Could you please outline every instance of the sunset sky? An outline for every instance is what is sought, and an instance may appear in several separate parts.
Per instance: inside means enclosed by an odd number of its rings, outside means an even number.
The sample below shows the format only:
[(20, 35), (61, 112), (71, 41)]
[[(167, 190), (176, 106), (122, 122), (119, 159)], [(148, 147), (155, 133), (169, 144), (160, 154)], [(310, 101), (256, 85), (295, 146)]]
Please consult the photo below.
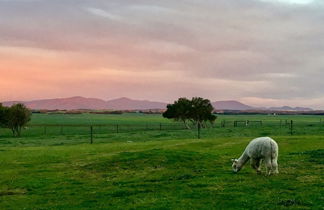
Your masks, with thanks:
[(211, 100), (237, 100), (255, 106), (307, 106), (324, 110), (324, 0), (153, 0), (0, 0), (0, 101), (38, 99), (77, 96), (94, 97), (106, 100), (123, 96), (137, 99), (170, 102), (180, 97), (202, 96)]

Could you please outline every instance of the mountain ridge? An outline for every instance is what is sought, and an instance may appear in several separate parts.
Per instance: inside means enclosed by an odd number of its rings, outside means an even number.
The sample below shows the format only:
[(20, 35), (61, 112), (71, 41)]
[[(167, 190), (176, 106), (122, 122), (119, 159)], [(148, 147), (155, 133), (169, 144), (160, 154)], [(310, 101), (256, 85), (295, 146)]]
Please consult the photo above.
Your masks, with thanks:
[[(72, 96), (74, 97), (62, 98), (44, 99), (28, 101), (9, 101), (1, 103), (5, 106), (10, 106), (17, 103), (21, 103), (25, 104), (28, 108), (38, 110), (75, 110), (79, 109), (100, 110), (138, 110), (161, 109), (166, 109), (167, 103), (163, 102), (159, 102), (147, 100), (140, 100), (132, 99), (125, 97), (118, 98), (106, 101), (101, 99), (95, 98), (88, 98), (80, 96)], [(310, 108), (300, 107), (295, 107), (285, 106), (279, 107), (261, 108), (250, 106), (235, 100), (228, 100), (226, 101), (218, 101), (212, 102), (212, 104), (216, 110), (238, 110), (242, 111), (251, 110), (262, 110), (285, 111), (314, 111)]]

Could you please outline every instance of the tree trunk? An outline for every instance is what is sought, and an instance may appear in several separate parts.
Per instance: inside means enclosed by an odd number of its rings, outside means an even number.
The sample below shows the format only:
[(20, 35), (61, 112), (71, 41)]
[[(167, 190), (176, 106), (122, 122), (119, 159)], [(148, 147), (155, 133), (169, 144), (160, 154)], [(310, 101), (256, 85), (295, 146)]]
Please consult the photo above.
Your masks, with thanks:
[(198, 139), (200, 139), (200, 134), (201, 128), (201, 124), (202, 123), (198, 122), (198, 127), (197, 125), (198, 129)]
[(18, 126), (17, 129), (17, 136), (20, 137), (21, 135), (21, 126)]

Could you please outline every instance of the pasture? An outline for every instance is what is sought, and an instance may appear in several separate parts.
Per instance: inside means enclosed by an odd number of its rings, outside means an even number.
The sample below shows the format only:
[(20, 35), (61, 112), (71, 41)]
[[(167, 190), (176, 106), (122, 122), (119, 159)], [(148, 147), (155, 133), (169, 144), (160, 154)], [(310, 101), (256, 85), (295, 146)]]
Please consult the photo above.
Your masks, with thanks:
[[(158, 115), (129, 114), (123, 115), (49, 115), (35, 114), (30, 124), (21, 138), (12, 138), (7, 130), (0, 129), (0, 209), (287, 209), (324, 209), (323, 173), (324, 155), (324, 125), (319, 116), (220, 115), (214, 128), (202, 129), (202, 139), (197, 139), (195, 130), (190, 131), (181, 129), (146, 129), (147, 125), (151, 126), (160, 124), (173, 126), (174, 124)], [(237, 175), (231, 172), (231, 158), (238, 158), (249, 141), (256, 136), (271, 136), (279, 143), (279, 175), (268, 177), (256, 174), (248, 165)], [(233, 126), (235, 120), (263, 120), (263, 125)], [(117, 124), (126, 127), (120, 133), (106, 128), (103, 124), (112, 126)], [(89, 125), (94, 125), (94, 144), (89, 144)], [(286, 120), (294, 120), (294, 132), (291, 136), (289, 125), (281, 123)], [(35, 127), (31, 125), (52, 125), (58, 126), (48, 127), (45, 134), (43, 126)], [(84, 127), (65, 126), (62, 134), (60, 125), (84, 125)], [(142, 129), (125, 129), (132, 126), (143, 125)], [(221, 127), (222, 120), (228, 121), (228, 125)]]

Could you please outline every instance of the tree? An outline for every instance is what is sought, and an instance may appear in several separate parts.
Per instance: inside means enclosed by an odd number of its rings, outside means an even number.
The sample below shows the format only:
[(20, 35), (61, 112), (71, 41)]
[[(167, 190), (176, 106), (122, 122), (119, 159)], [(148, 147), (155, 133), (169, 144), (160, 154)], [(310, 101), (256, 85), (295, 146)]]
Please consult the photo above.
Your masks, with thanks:
[(16, 104), (12, 106), (7, 110), (7, 114), (6, 127), (7, 127), (12, 130), (12, 132), (14, 136), (20, 136), (22, 127), (23, 127), (30, 121), (31, 117), (31, 111), (23, 104)]
[(211, 103), (208, 99), (204, 99), (199, 97), (195, 97), (191, 99), (193, 100), (189, 100), (185, 98), (180, 98), (172, 104), (167, 105), (167, 110), (163, 113), (163, 117), (170, 119), (173, 119), (177, 121), (181, 121), (185, 123), (186, 127), (189, 128), (187, 121), (190, 121), (197, 126), (198, 130), (198, 136), (200, 139), (200, 129), (204, 124), (208, 122), (212, 123), (216, 120), (216, 116), (212, 114), (212, 113), (214, 109)]

